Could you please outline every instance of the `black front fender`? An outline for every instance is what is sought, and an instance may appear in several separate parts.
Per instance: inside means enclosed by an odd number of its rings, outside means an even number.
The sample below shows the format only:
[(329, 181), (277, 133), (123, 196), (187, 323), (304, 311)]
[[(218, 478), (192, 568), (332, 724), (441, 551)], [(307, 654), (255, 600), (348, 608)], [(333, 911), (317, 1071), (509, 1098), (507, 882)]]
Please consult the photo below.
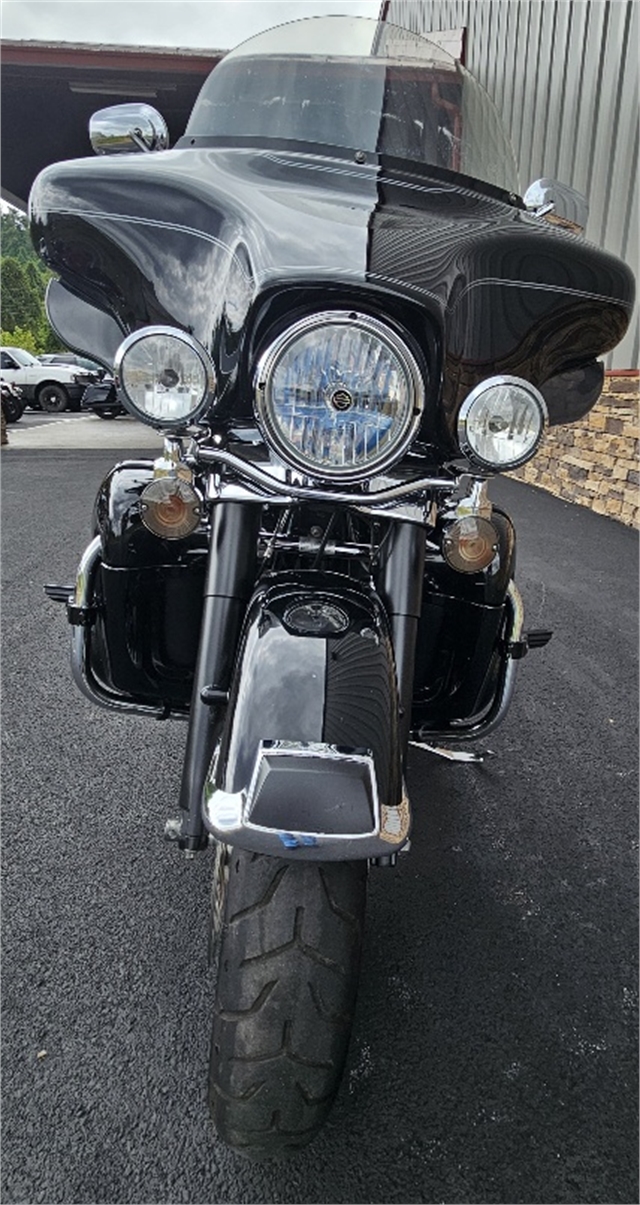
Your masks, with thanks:
[(405, 843), (408, 832), (408, 804), (403, 795), (395, 665), (386, 615), (377, 595), (353, 587), (340, 575), (307, 574), (303, 584), (291, 578), (272, 581), (255, 592), (247, 613), (220, 751), (205, 788), (204, 821), (218, 839), (261, 852), (328, 859), (386, 856)]

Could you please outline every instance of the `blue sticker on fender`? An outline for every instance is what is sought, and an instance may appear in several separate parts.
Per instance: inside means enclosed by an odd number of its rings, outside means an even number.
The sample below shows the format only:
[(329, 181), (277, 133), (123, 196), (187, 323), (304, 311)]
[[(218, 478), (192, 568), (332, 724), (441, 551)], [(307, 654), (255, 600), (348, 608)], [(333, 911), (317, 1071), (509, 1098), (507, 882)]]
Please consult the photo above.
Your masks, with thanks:
[(317, 840), (314, 836), (306, 835), (296, 836), (291, 833), (279, 833), (278, 836), (285, 848), (298, 848), (301, 846), (317, 846)]

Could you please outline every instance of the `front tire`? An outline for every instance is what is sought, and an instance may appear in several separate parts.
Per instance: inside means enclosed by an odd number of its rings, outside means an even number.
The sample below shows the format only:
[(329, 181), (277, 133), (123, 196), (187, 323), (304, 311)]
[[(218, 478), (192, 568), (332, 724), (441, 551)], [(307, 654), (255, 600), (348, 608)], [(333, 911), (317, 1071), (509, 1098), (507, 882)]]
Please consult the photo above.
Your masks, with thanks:
[(338, 1089), (346, 1057), (357, 990), (366, 898), (366, 862), (334, 863), (295, 863), (231, 848), (224, 868), (226, 879), (222, 928), (219, 937), (218, 977), (209, 1076), (209, 1098), (214, 1123), (222, 1141), (239, 1152), (257, 1159), (285, 1155), (307, 1144), (322, 1127)]
[(38, 392), (37, 398), (42, 410), (48, 413), (61, 413), (67, 410), (69, 404), (69, 400), (67, 392), (63, 386), (53, 383), (42, 386)]

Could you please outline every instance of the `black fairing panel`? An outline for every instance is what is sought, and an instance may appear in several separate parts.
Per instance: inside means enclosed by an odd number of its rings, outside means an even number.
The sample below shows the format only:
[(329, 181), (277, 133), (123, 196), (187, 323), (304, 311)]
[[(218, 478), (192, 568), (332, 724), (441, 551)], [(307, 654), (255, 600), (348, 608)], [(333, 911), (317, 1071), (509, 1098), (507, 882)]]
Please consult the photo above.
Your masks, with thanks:
[[(175, 325), (194, 333), (212, 354), (218, 370), (221, 394), (234, 406), (241, 370), (249, 380), (248, 346), (265, 299), (275, 291), (295, 289), (316, 306), (319, 285), (335, 304), (353, 304), (384, 315), (390, 304), (406, 309), (408, 327), (422, 314), (424, 351), (435, 340), (438, 362), (431, 365), (431, 408), (440, 400), (441, 440), (451, 446), (458, 407), (475, 383), (497, 372), (519, 375), (539, 386), (554, 376), (584, 366), (616, 345), (626, 330), (634, 298), (633, 276), (625, 263), (579, 238), (530, 215), (502, 194), (399, 161), (373, 157), (367, 165), (299, 151), (197, 146), (153, 155), (80, 160), (48, 167), (35, 181), (30, 200), (33, 241), (69, 293), (112, 317), (103, 346), (81, 349), (109, 360), (115, 327), (126, 333), (152, 323)], [(72, 330), (59, 332), (77, 348), (79, 325), (68, 307)]]
[(505, 603), (508, 587), (515, 574), (516, 539), (514, 527), (506, 513), (494, 506), (492, 521), (499, 535), (499, 551), (491, 565), (479, 574), (462, 574), (453, 570), (440, 556), (430, 555), (426, 561), (421, 614), (417, 638), (412, 716), (412, 727), (441, 730), (453, 721), (469, 721), (483, 712), (494, 699), (505, 653), (502, 644), (505, 621)]
[(58, 280), (52, 279), (47, 286), (46, 299), (46, 309), (50, 324), (63, 343), (81, 354), (86, 347), (93, 347), (93, 357), (109, 370), (113, 368), (116, 353), (126, 333), (119, 322), (112, 316), (74, 294)]
[(175, 564), (124, 570), (101, 565), (97, 585), (98, 616), (91, 632), (91, 667), (96, 678), (112, 692), (139, 703), (157, 703), (173, 710), (189, 710), (200, 631), (205, 573), (205, 561), (188, 565)]
[(101, 536), (104, 562), (112, 567), (135, 568), (176, 564), (184, 565), (200, 557), (206, 557), (208, 546), (207, 532), (202, 528), (186, 538), (178, 540), (164, 540), (153, 534), (143, 525), (140, 510), (140, 497), (144, 489), (153, 479), (153, 462), (148, 460), (122, 462), (109, 471), (99, 488), (94, 506), (93, 531)]
[(102, 537), (102, 562), (97, 581), (97, 620), (91, 632), (90, 651), (93, 673), (103, 685), (125, 698), (142, 703), (157, 702), (183, 711), (189, 708), (200, 631), (208, 544), (206, 532), (197, 532), (183, 541), (160, 540), (143, 526), (140, 515), (139, 496), (153, 477), (152, 461), (125, 461), (109, 472), (99, 489), (94, 510), (94, 531)]
[[(265, 585), (257, 590), (247, 612), (216, 774), (217, 785), (234, 794), (249, 787), (260, 742), (322, 743), (362, 751), (370, 750), (374, 758), (380, 801), (397, 805), (402, 797), (401, 766), (397, 722), (397, 695), (392, 648), (383, 607), (375, 596), (353, 588), (340, 575), (312, 574), (304, 586), (289, 582)], [(337, 635), (306, 635), (294, 630), (286, 620), (290, 606), (320, 598), (336, 604), (348, 617), (348, 629)]]

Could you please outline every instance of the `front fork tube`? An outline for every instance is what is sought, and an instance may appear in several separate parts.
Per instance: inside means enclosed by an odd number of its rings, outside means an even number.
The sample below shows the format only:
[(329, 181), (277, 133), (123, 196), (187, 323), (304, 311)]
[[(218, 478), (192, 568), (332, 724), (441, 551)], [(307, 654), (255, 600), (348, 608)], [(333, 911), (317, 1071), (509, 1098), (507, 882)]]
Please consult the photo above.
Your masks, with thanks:
[(394, 649), (399, 700), (399, 734), (403, 760), (406, 760), (411, 721), (416, 643), (421, 611), (425, 559), (426, 537), (425, 529), (414, 524), (398, 522), (395, 526), (382, 559), (378, 583), (378, 589), (390, 620)]
[[(220, 729), (224, 705), (230, 687), (236, 650), (246, 607), (255, 586), (258, 538), (261, 510), (256, 504), (221, 502), (214, 507), (204, 595), (200, 642), (195, 671), (188, 733), (179, 802), (183, 813), (179, 839), (181, 847), (188, 850), (200, 849), (208, 840), (202, 819), (202, 796), (204, 784)], [(202, 695), (206, 690), (210, 702), (203, 702)]]

